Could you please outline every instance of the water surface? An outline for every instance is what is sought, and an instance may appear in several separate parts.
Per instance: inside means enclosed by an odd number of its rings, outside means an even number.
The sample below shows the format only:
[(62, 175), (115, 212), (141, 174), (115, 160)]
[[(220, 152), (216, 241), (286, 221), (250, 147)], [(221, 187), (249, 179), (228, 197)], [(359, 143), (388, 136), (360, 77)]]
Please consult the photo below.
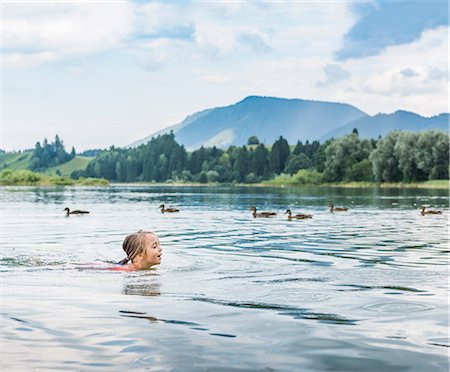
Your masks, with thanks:
[[(448, 371), (448, 228), (449, 198), (447, 190), (405, 189), (345, 189), (123, 186), (114, 186), (107, 188), (57, 188), (1, 187), (2, 213), (1, 288), (2, 292), (1, 323), (2, 370), (122, 370), (183, 371), (188, 370), (263, 371)], [(121, 243), (125, 235), (139, 229), (153, 230), (158, 234), (164, 249), (162, 266), (149, 270), (129, 273), (106, 270), (123, 257)], [(252, 206), (280, 213), (273, 219), (253, 219), (248, 209)], [(311, 220), (288, 221), (283, 214), (287, 207), (293, 211), (314, 214)], [(65, 217), (62, 210), (66, 207), (91, 210), (90, 215)], [(443, 215), (421, 216), (418, 209), (423, 204), (443, 210)], [(330, 213), (327, 208), (328, 201), (351, 208), (347, 213)], [(157, 207), (162, 203), (180, 208), (179, 214), (161, 214)]]

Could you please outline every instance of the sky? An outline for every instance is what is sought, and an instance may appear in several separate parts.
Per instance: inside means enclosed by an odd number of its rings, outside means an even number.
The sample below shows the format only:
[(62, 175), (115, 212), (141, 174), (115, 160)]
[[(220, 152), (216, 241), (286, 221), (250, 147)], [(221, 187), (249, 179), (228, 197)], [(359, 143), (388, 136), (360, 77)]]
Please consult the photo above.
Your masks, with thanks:
[(82, 150), (125, 146), (166, 127), (179, 123), (187, 116), (204, 109), (231, 105), (250, 95), (254, 95), (348, 103), (371, 115), (406, 110), (425, 116), (432, 116), (449, 111), (449, 4), (447, 0), (289, 1), (123, 1), (81, 0), (77, 1), (1, 0), (1, 135), (0, 148), (9, 151), (29, 149), (46, 138), (52, 141), (57, 134), (69, 151), (73, 145), (78, 152)]

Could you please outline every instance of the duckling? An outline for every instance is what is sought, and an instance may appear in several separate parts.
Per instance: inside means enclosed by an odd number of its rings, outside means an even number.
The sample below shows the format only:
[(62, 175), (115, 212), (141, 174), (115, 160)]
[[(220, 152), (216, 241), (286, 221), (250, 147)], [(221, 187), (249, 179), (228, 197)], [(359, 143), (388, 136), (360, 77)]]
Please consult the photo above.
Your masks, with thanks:
[(266, 218), (271, 217), (277, 215), (277, 213), (275, 212), (261, 212), (257, 213), (257, 208), (253, 206), (249, 210), (253, 212), (253, 217), (255, 218), (257, 217), (262, 218)]
[(426, 212), (426, 207), (424, 206), (422, 206), (421, 215), (432, 214), (442, 214), (442, 211), (438, 210), (427, 210)]
[(172, 213), (179, 212), (179, 209), (173, 208), (165, 208), (165, 206), (166, 205), (162, 204), (158, 207), (160, 208), (162, 213), (168, 212), (166, 213)]
[(348, 211), (348, 208), (338, 207), (334, 207), (334, 204), (331, 203), (329, 204), (330, 212), (343, 212)]
[(289, 220), (296, 219), (307, 219), (312, 218), (312, 215), (308, 214), (301, 214), (292, 215), (292, 213), (290, 209), (287, 209), (285, 213), (283, 214), (288, 214), (288, 218)]
[(62, 211), (66, 211), (66, 216), (73, 215), (79, 215), (88, 214), (91, 212), (82, 210), (77, 210), (69, 211), (71, 210), (67, 207)]

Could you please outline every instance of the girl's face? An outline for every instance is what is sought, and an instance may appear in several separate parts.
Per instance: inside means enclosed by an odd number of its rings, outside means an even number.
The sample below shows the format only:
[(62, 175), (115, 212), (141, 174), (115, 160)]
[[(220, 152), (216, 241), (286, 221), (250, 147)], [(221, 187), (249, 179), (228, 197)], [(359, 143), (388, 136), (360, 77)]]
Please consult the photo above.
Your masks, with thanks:
[(150, 267), (154, 265), (157, 265), (161, 263), (162, 249), (159, 240), (155, 235), (151, 234), (147, 234), (147, 242), (146, 249), (142, 255), (140, 255), (141, 259), (139, 263), (140, 269), (145, 269)]

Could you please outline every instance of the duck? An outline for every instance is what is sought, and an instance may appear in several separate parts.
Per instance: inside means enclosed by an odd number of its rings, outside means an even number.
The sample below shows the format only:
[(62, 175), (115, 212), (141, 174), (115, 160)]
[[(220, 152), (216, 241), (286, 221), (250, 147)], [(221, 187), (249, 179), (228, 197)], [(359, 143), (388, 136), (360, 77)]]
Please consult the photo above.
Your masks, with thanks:
[(253, 217), (256, 218), (268, 218), (277, 215), (277, 213), (275, 212), (261, 212), (257, 213), (257, 208), (253, 206), (249, 210), (253, 212)]
[(334, 204), (331, 203), (329, 204), (330, 212), (344, 212), (349, 210), (348, 208), (340, 207), (334, 207)]
[(162, 204), (158, 207), (160, 208), (162, 213), (172, 213), (179, 212), (179, 209), (173, 208), (165, 208), (165, 206), (166, 205)]
[(285, 213), (283, 214), (288, 214), (288, 218), (289, 220), (296, 219), (307, 219), (312, 218), (312, 215), (308, 214), (301, 214), (292, 215), (292, 213), (290, 209), (287, 209)]
[(64, 211), (66, 212), (66, 216), (73, 215), (80, 215), (87, 214), (91, 213), (89, 211), (79, 210), (75, 210), (69, 211), (71, 210), (67, 207), (62, 211)]
[(427, 207), (426, 206), (422, 206), (421, 215), (432, 214), (442, 214), (442, 211), (438, 210), (426, 210)]

